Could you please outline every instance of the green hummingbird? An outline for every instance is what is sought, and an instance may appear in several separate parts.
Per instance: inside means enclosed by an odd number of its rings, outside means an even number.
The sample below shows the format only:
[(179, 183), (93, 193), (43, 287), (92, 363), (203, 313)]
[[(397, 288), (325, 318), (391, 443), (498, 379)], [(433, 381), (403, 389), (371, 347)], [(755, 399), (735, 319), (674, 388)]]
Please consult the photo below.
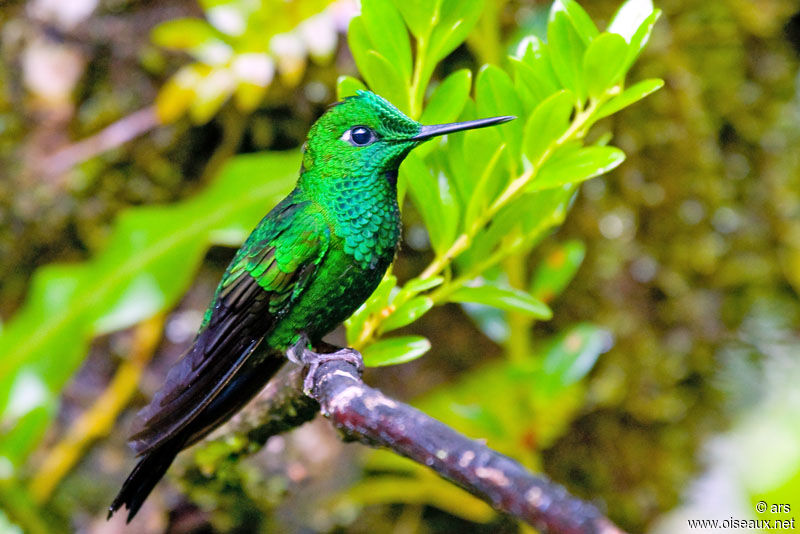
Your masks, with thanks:
[(232, 416), (262, 388), (284, 362), (284, 353), (304, 335), (313, 346), (358, 308), (376, 288), (396, 254), (401, 231), (396, 185), (399, 165), (412, 149), (435, 136), (503, 123), (515, 117), (504, 116), (440, 125), (421, 125), (373, 92), (362, 91), (333, 105), (311, 127), (304, 149), (297, 187), (262, 219), (235, 255), (222, 278), (191, 347), (167, 375), (164, 385), (137, 415), (130, 443), (140, 459), (109, 508), (109, 517), (124, 505), (130, 521), (181, 450), (195, 443)]

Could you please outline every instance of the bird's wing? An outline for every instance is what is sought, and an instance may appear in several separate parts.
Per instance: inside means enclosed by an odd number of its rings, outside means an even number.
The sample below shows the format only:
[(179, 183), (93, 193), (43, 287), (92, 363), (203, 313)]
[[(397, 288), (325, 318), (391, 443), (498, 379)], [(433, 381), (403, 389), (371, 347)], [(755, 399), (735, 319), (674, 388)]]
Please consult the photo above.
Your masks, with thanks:
[(302, 203), (276, 207), (250, 236), (230, 265), (218, 288), (212, 305), (192, 346), (183, 357), (170, 371), (162, 388), (139, 414), (134, 424), (137, 429), (130, 439), (133, 448), (140, 455), (149, 452), (177, 434), (196, 418), (221, 392), (248, 360), (264, 337), (307, 285), (326, 253), (331, 233), (321, 214), (304, 208)]

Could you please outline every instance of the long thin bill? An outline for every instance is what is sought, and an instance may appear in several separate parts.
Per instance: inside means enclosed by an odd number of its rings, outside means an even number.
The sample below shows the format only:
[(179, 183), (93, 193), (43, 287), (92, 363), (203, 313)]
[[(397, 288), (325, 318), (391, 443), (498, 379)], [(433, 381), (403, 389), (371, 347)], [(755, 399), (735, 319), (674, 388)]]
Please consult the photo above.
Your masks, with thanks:
[(416, 140), (425, 140), (433, 137), (464, 130), (480, 128), (500, 124), (517, 118), (513, 116), (499, 116), (455, 123), (442, 124), (436, 125), (423, 125), (417, 135), (411, 139)]

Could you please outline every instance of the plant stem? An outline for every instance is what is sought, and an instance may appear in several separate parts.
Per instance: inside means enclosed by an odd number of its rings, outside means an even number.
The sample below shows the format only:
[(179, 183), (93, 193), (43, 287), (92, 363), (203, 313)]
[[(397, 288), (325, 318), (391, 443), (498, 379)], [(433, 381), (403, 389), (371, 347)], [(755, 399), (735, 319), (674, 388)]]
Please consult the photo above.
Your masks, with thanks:
[[(526, 361), (530, 356), (531, 351), (530, 336), (530, 329), (533, 323), (531, 317), (516, 311), (507, 311), (509, 334), (506, 344), (506, 351), (511, 361)], [(503, 262), (510, 287), (525, 290), (527, 285), (526, 266), (526, 255), (519, 253), (508, 255)]]
[(411, 118), (416, 119), (420, 117), (422, 110), (422, 104), (420, 94), (420, 87), (422, 84), (422, 75), (424, 68), (424, 64), (427, 46), (426, 40), (421, 36), (416, 42), (417, 45), (412, 80), (409, 90), (409, 103)]

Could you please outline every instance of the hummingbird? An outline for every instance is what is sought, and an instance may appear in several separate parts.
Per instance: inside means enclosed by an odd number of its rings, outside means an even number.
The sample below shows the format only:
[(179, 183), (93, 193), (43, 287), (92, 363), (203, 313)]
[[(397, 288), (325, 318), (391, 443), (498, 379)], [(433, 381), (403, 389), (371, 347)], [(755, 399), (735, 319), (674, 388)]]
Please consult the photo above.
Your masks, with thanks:
[(350, 315), (373, 293), (394, 258), (402, 232), (397, 196), (398, 167), (411, 150), (431, 138), (455, 132), (499, 124), (515, 118), (503, 116), (437, 125), (423, 125), (409, 118), (384, 98), (367, 90), (335, 103), (313, 124), (303, 147), (302, 162), (296, 187), (264, 217), (241, 246), (224, 273), (190, 348), (168, 373), (164, 385), (137, 415), (129, 444), (140, 459), (109, 508), (108, 518), (125, 505), (129, 523), (179, 452), (200, 440), (242, 408), (267, 382), (284, 362), (285, 352), (302, 338), (313, 346)]

